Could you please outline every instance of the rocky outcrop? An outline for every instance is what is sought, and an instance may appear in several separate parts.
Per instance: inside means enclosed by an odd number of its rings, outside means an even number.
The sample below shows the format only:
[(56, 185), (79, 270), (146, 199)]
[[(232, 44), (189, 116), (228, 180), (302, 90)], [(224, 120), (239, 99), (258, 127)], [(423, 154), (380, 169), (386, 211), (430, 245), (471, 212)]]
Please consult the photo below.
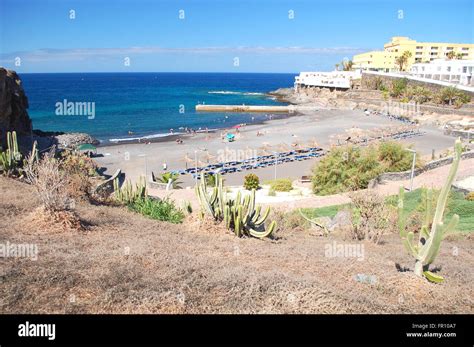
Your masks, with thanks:
[(3, 141), (7, 131), (15, 131), (20, 135), (30, 135), (32, 130), (32, 123), (27, 111), (28, 107), (28, 100), (23, 89), (21, 80), (15, 71), (8, 70), (0, 67), (0, 139)]
[(58, 148), (74, 148), (81, 144), (89, 144), (98, 145), (100, 142), (93, 137), (85, 133), (67, 133), (59, 135), (54, 137), (57, 142)]

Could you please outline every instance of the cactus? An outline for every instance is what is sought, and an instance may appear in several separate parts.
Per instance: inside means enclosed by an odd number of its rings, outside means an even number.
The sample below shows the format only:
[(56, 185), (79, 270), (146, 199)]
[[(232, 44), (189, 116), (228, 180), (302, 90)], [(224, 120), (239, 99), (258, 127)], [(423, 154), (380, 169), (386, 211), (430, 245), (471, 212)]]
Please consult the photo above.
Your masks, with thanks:
[(16, 132), (7, 132), (7, 149), (0, 153), (0, 165), (4, 173), (9, 174), (16, 171), (21, 161), (21, 154), (18, 149), (18, 145)]
[(228, 199), (225, 193), (222, 176), (218, 174), (215, 175), (215, 185), (209, 194), (204, 174), (201, 174), (201, 182), (195, 186), (195, 190), (201, 206), (201, 214), (202, 218), (206, 214), (210, 216), (217, 222), (223, 222), (227, 229), (232, 230), (237, 237), (246, 236), (252, 236), (258, 238), (263, 238), (271, 235), (276, 227), (276, 222), (272, 221), (269, 226), (265, 230), (265, 222), (269, 216), (270, 208), (268, 207), (262, 215), (261, 210), (261, 206), (256, 206), (255, 202), (256, 194), (254, 189), (243, 197), (239, 190), (234, 200)]
[(117, 201), (124, 204), (130, 204), (134, 202), (139, 199), (146, 198), (147, 194), (146, 182), (144, 177), (140, 177), (139, 182), (135, 183), (135, 188), (129, 180), (124, 183), (122, 187), (120, 187), (119, 181), (116, 177), (113, 183), (114, 187), (114, 196)]
[(443, 277), (437, 275), (429, 271), (429, 266), (435, 259), (439, 251), (443, 237), (449, 233), (453, 232), (459, 221), (459, 216), (455, 214), (446, 225), (443, 221), (443, 217), (450, 189), (456, 175), (460, 160), (462, 149), (461, 142), (458, 138), (455, 143), (455, 150), (452, 164), (445, 184), (442, 188), (437, 201), (436, 209), (433, 217), (431, 207), (432, 191), (428, 190), (426, 197), (426, 208), (424, 222), (420, 229), (418, 242), (414, 244), (414, 232), (406, 232), (405, 223), (406, 217), (403, 212), (404, 198), (404, 188), (400, 187), (398, 203), (398, 220), (399, 232), (406, 250), (415, 258), (415, 269), (414, 271), (417, 276), (424, 277), (430, 281), (438, 283), (444, 281)]
[(299, 209), (298, 210), (300, 215), (307, 221), (312, 225), (314, 225), (322, 229), (324, 233), (325, 236), (329, 235), (329, 231), (325, 224), (322, 223), (319, 218), (310, 218), (306, 216), (303, 212), (301, 208)]

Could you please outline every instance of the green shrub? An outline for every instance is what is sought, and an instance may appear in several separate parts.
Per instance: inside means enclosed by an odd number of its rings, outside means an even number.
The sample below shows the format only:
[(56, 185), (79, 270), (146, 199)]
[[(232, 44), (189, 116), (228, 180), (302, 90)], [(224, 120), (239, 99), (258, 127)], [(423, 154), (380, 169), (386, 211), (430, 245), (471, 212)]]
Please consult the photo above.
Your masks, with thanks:
[(146, 198), (138, 199), (128, 205), (130, 209), (141, 214), (150, 218), (162, 221), (166, 221), (177, 224), (182, 222), (184, 218), (184, 213), (180, 209), (176, 208), (174, 202), (168, 199), (159, 200), (148, 197), (144, 197)]
[(408, 86), (405, 93), (405, 94), (409, 100), (419, 103), (424, 103), (430, 100), (433, 96), (433, 94), (429, 89), (419, 86), (411, 87), (413, 86)]
[(216, 182), (215, 175), (216, 174), (209, 173), (208, 174), (207, 173), (205, 177), (206, 179), (206, 184), (211, 187), (214, 187)]
[(164, 173), (159, 176), (155, 176), (153, 172), (152, 173), (152, 180), (156, 182), (159, 182), (164, 184), (168, 184), (171, 179), (171, 187), (174, 189), (181, 189), (180, 183), (181, 184), (183, 183), (178, 181), (179, 177), (179, 174), (175, 173), (168, 172)]
[(293, 189), (291, 180), (287, 178), (280, 178), (282, 179), (271, 180), (267, 182), (266, 183), (270, 185), (270, 190), (272, 190), (276, 192), (288, 192), (292, 190)]
[(259, 179), (257, 175), (253, 174), (249, 174), (244, 177), (244, 188), (247, 190), (258, 189), (259, 187)]
[(365, 148), (359, 148), (351, 145), (343, 147), (339, 147), (332, 150), (313, 168), (313, 176), (312, 180), (314, 193), (321, 195), (325, 195), (334, 194), (347, 191), (367, 188), (370, 181), (383, 172), (392, 172), (409, 170), (411, 166), (412, 154), (404, 149), (400, 144), (392, 142), (385, 142), (378, 146), (372, 145)]
[(459, 90), (455, 87), (444, 87), (437, 93), (435, 98), (438, 103), (442, 104), (453, 105), (453, 104), (457, 107), (459, 107), (466, 103), (470, 102), (471, 98), (469, 95)]
[(467, 194), (465, 198), (467, 201), (474, 201), (474, 192), (471, 192)]
[(268, 192), (268, 196), (276, 196), (276, 193), (274, 189), (270, 188)]
[(396, 79), (392, 81), (390, 91), (390, 96), (394, 97), (398, 97), (397, 98), (401, 96), (405, 93), (407, 87), (408, 81), (406, 78), (401, 78), (403, 79)]
[(334, 194), (349, 190), (353, 190), (358, 188), (367, 187), (369, 181), (381, 172), (381, 167), (375, 152), (361, 149), (350, 145), (350, 146), (335, 148), (318, 163), (313, 169), (313, 176), (312, 180), (313, 186), (313, 190), (316, 194), (325, 195)]
[[(408, 170), (411, 168), (413, 158), (413, 154), (405, 149), (403, 145), (394, 141), (388, 141), (380, 144), (378, 148), (378, 157), (379, 159), (387, 169), (386, 172), (396, 172)], [(416, 166), (421, 167), (421, 162), (418, 156)]]

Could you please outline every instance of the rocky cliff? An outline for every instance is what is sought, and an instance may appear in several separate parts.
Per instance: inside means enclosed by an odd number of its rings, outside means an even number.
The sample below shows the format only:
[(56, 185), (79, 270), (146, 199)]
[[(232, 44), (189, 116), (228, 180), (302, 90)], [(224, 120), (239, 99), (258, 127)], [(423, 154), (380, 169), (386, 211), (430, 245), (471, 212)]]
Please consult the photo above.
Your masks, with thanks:
[(28, 100), (23, 89), (21, 80), (15, 71), (8, 70), (0, 67), (0, 140), (3, 140), (7, 131), (15, 130), (20, 135), (27, 135), (31, 134), (32, 128), (32, 123), (27, 111), (28, 105)]

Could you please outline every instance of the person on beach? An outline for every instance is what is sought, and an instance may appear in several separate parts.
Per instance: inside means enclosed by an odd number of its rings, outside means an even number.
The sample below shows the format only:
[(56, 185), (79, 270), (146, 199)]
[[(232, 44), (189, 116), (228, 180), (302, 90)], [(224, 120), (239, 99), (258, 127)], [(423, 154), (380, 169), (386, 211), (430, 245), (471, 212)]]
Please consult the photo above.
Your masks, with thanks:
[(167, 171), (167, 165), (165, 161), (162, 166), (163, 167), (163, 171)]

